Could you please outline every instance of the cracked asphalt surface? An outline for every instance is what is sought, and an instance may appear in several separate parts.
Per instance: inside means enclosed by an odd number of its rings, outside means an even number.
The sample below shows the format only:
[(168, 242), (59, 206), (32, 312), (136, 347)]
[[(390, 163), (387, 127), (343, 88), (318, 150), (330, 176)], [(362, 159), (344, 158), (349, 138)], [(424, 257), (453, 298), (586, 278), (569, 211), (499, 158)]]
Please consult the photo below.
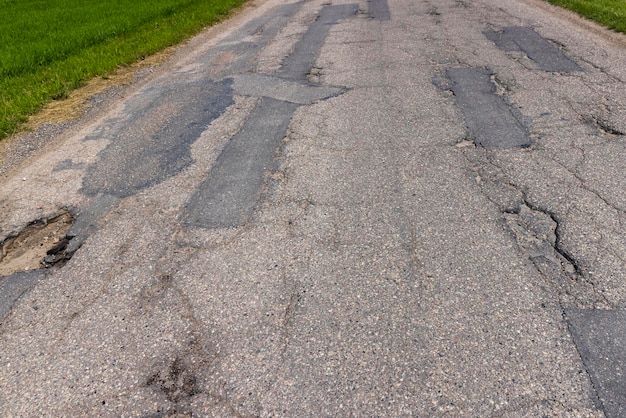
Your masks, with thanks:
[(285, 2), (262, 0), (182, 47), (172, 60), (111, 99), (98, 113), (61, 129), (23, 164), (6, 171), (0, 185), (0, 243), (20, 234), (28, 226), (69, 212), (76, 220), (50, 256), (66, 264), (0, 276), (0, 408), (2, 416), (252, 416), (533, 416), (618, 417), (626, 415), (626, 171), (626, 37), (613, 34), (536, 0), (357, 0)]

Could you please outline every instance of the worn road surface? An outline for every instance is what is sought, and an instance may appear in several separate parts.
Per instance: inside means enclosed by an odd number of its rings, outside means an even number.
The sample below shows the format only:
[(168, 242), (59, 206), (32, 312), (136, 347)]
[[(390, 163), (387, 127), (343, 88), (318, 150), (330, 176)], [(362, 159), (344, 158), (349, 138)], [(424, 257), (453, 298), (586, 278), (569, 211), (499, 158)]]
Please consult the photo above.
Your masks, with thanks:
[[(180, 48), (172, 59), (107, 100), (82, 120), (58, 129), (20, 164), (5, 171), (0, 182), (0, 416), (183, 417), (497, 416), (626, 417), (626, 39), (536, 0), (316, 0), (296, 2), (261, 0)], [(17, 150), (21, 138), (9, 142)]]

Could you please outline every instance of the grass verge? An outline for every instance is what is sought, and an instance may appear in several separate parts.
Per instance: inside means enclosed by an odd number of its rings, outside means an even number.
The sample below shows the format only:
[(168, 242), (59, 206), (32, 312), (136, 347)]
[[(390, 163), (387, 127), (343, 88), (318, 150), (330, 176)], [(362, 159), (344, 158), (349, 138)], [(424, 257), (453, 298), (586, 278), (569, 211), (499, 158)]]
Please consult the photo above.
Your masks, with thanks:
[(245, 0), (0, 0), (0, 139), (16, 132), (27, 119), (49, 101), (66, 97), (70, 92), (94, 76), (104, 76), (112, 72), (121, 65), (126, 65), (181, 41), (197, 33), (203, 28), (220, 20), (232, 9), (243, 4)]
[(626, 33), (626, 0), (547, 0), (552, 4), (574, 11), (582, 16), (595, 21), (609, 28), (622, 33)]

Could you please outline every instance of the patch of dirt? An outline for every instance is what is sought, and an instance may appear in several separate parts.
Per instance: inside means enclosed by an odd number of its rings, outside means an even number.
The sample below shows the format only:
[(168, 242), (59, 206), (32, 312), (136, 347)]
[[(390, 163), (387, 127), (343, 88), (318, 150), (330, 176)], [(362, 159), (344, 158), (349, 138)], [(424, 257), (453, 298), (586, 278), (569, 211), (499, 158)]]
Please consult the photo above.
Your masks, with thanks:
[(17, 272), (48, 267), (67, 261), (68, 257), (65, 252), (69, 239), (67, 235), (69, 229), (75, 220), (69, 212), (65, 211), (50, 219), (38, 220), (33, 222), (15, 236), (8, 238), (0, 244), (0, 276), (6, 276)]

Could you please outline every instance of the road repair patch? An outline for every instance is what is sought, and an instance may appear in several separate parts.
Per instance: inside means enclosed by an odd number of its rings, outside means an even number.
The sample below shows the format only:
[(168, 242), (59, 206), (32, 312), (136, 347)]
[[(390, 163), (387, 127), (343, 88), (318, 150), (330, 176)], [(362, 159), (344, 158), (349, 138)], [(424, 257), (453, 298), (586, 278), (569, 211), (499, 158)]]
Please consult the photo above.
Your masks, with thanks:
[(567, 317), (576, 344), (602, 404), (607, 417), (626, 417), (626, 347), (626, 312), (617, 310), (572, 310), (567, 312)]
[(374, 19), (382, 21), (390, 20), (391, 16), (387, 0), (368, 0), (368, 16)]
[(584, 71), (579, 65), (570, 59), (553, 43), (544, 38), (531, 28), (514, 26), (504, 28), (500, 31), (487, 31), (483, 33), (487, 38), (495, 43), (497, 47), (506, 51), (513, 51), (522, 52), (540, 68), (545, 71), (551, 72), (568, 73)]
[(485, 148), (497, 149), (526, 148), (532, 144), (527, 130), (521, 121), (521, 112), (497, 93), (497, 89), (492, 80), (492, 74), (488, 69), (469, 67), (451, 68), (446, 71), (446, 78), (451, 82), (450, 89), (454, 94), (456, 106), (460, 109), (463, 115), (469, 136), (476, 144)]

